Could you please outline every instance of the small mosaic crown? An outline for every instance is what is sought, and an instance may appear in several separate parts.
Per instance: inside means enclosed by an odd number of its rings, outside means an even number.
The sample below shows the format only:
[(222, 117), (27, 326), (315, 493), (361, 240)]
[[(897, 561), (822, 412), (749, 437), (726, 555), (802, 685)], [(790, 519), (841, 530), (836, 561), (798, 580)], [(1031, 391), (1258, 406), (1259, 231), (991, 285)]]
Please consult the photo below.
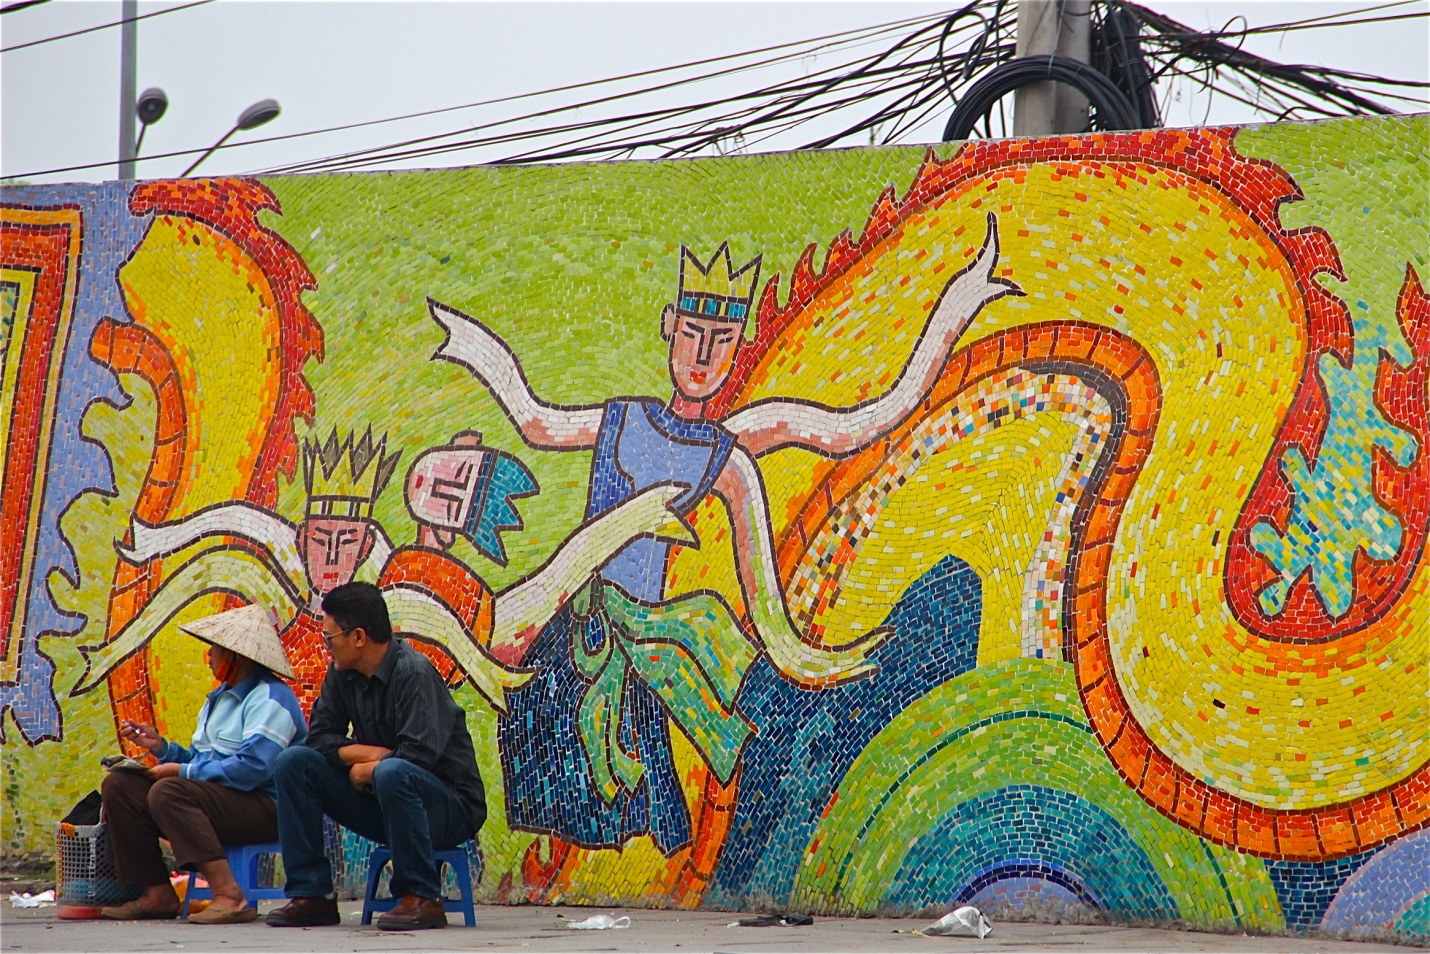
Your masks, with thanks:
[[(356, 441), (351, 433), (340, 442), (335, 428), (325, 443), (305, 440), (303, 458), (305, 487), (308, 495), (307, 514), (311, 518), (324, 516), (370, 518), (373, 504), (392, 476), (401, 453), (385, 454), (386, 434), (374, 444), (370, 426), (361, 439)], [(341, 466), (346, 459), (347, 467)]]
[(707, 264), (703, 265), (688, 247), (681, 247), (680, 285), (676, 308), (678, 313), (684, 316), (743, 322), (751, 311), (762, 256), (758, 256), (737, 270), (733, 268), (728, 242), (723, 242)]

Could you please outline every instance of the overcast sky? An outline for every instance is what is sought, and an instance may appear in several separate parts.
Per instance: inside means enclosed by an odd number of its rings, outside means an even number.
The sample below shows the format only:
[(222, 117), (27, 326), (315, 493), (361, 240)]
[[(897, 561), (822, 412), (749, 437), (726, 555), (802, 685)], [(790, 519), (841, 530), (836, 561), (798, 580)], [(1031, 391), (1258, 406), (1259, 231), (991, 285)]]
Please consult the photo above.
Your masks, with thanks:
[[(139, 24), (138, 87), (162, 86), (171, 101), (167, 115), (146, 134), (142, 155), (203, 148), (220, 138), (249, 103), (272, 96), (282, 103), (283, 115), (266, 127), (234, 137), (237, 142), (525, 93), (953, 9), (951, 3), (556, 3), (402, 2), (220, 0), (211, 4), (144, 20)], [(113, 162), (117, 152), (120, 29), (109, 29), (0, 55), (1, 171), (6, 176), (92, 162)], [(1318, 64), (1406, 79), (1430, 80), (1430, 23), (1423, 19), (1250, 37), (1243, 47), (1280, 61)], [(222, 150), (203, 163), (202, 174), (237, 174), (492, 121), (532, 107), (515, 102), (348, 131)], [(1377, 5), (1377, 1), (1221, 3), (1143, 0), (1144, 4), (1197, 28), (1218, 28), (1240, 13), (1254, 24), (1276, 23)], [(120, 0), (53, 0), (0, 18), (0, 37), (6, 47), (120, 19)], [(1214, 103), (1188, 89), (1168, 107), (1167, 126), (1250, 121), (1249, 109), (1225, 101)], [(781, 68), (669, 94), (665, 104), (731, 92), (819, 68), (817, 57)], [(446, 154), (408, 163), (413, 166), (468, 165), (509, 155), (509, 147)], [(140, 177), (179, 175), (192, 159), (177, 157), (139, 163)], [(116, 176), (112, 166), (33, 178), (32, 182), (97, 181)], [(935, 142), (946, 118), (942, 113), (901, 141)], [(761, 145), (759, 149), (792, 148), (810, 137), (798, 134)], [(141, 14), (178, 6), (179, 2), (141, 2)], [(1426, 9), (1430, 0), (1380, 13)], [(573, 103), (591, 94), (574, 93), (558, 99)]]

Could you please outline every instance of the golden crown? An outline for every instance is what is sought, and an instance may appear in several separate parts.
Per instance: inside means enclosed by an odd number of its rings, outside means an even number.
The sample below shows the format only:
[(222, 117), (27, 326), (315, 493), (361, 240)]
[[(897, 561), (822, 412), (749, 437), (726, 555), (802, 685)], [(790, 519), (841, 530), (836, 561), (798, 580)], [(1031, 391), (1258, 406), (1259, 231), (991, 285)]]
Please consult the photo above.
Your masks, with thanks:
[[(757, 256), (737, 270), (733, 266), (728, 242), (723, 242), (707, 264), (703, 264), (686, 246), (681, 247), (680, 283), (676, 307), (678, 313), (686, 316), (743, 322), (751, 310), (762, 257)], [(716, 267), (722, 261), (723, 268)]]
[[(325, 443), (305, 440), (303, 458), (305, 487), (308, 496), (307, 515), (311, 517), (326, 516), (367, 518), (371, 516), (373, 504), (392, 476), (401, 454), (400, 450), (390, 455), (385, 453), (385, 434), (374, 445), (370, 426), (361, 439), (355, 441), (352, 433), (340, 441), (335, 428)], [(346, 459), (347, 467), (340, 466)]]

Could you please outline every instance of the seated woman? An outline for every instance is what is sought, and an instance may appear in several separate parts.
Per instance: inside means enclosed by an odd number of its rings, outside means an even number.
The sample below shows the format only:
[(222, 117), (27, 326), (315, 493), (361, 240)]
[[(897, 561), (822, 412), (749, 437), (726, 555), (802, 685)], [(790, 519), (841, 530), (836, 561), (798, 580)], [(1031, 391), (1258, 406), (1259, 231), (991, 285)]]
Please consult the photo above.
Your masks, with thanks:
[(208, 664), (220, 684), (203, 703), (190, 748), (163, 739), (153, 727), (126, 721), (120, 735), (156, 754), (159, 764), (145, 772), (112, 770), (102, 784), (102, 799), (119, 882), (145, 888), (140, 898), (100, 912), (109, 919), (168, 919), (177, 916), (181, 907), (157, 840), (167, 837), (179, 868), (200, 871), (212, 888), (213, 902), (190, 917), (190, 922), (212, 924), (245, 922), (257, 919), (228, 865), (223, 846), (276, 841), (278, 837), (273, 770), (279, 752), (306, 739), (307, 727), (295, 694), (277, 675), (294, 676), (273, 623), (264, 607), (251, 605), (182, 625), (180, 629), (209, 644)]

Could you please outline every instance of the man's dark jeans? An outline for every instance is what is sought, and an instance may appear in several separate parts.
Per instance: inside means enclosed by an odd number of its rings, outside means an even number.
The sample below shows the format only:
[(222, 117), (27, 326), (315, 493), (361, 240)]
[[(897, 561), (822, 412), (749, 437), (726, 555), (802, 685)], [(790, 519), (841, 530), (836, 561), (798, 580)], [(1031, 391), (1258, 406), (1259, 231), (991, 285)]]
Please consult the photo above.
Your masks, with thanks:
[(289, 897), (325, 897), (333, 892), (332, 870), (324, 852), (323, 815), (365, 837), (389, 845), (392, 851), (392, 893), (395, 898), (408, 894), (429, 898), (443, 897), (434, 849), (455, 847), (475, 834), (452, 790), (432, 773), (403, 759), (387, 758), (376, 764), (369, 793), (356, 791), (346, 772), (338, 770), (314, 749), (298, 746), (286, 750), (278, 757), (275, 774), (278, 793), (278, 827), (286, 875), (285, 894)]

